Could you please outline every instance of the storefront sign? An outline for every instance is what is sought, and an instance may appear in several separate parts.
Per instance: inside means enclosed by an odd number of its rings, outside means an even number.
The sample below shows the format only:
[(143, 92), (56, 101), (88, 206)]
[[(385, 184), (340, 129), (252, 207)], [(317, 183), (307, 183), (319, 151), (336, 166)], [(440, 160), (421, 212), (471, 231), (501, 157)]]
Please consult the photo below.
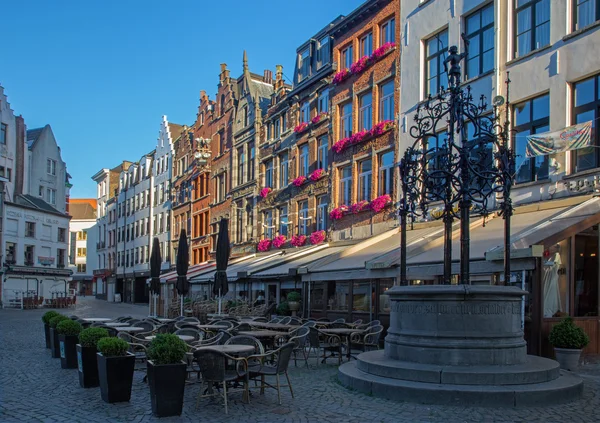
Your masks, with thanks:
[(232, 196), (234, 200), (254, 193), (254, 185), (247, 187), (238, 191), (233, 192), (232, 195)]
[(549, 132), (527, 136), (526, 157), (531, 158), (532, 157), (541, 156), (589, 147), (591, 144), (591, 137), (592, 121), (587, 122), (571, 126), (563, 129), (559, 131)]
[(231, 255), (236, 255), (251, 254), (256, 252), (256, 247), (253, 243), (248, 245), (234, 246), (231, 249)]
[(39, 264), (47, 266), (47, 265), (51, 265), (55, 262), (55, 258), (53, 257), (48, 257), (38, 256), (38, 262)]

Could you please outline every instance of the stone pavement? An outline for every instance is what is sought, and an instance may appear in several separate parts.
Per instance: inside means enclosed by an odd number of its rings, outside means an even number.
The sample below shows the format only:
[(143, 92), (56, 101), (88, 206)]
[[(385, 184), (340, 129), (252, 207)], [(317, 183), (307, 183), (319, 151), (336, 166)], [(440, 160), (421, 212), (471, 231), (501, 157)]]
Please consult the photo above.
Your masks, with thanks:
[[(220, 402), (202, 399), (197, 411), (194, 404), (200, 387), (196, 384), (186, 386), (183, 415), (179, 417), (158, 419), (151, 415), (148, 386), (142, 383), (143, 373), (136, 373), (130, 403), (106, 404), (101, 400), (98, 388), (85, 389), (79, 388), (77, 370), (61, 370), (59, 359), (51, 359), (49, 350), (44, 348), (43, 327), (41, 321), (42, 310), (0, 310), (0, 422), (147, 422), (152, 421), (173, 422), (203, 421), (210, 422), (450, 422), (600, 422), (600, 365), (595, 361), (585, 363), (580, 372), (585, 382), (584, 399), (571, 404), (542, 408), (486, 408), (435, 406), (393, 402), (360, 394), (345, 389), (337, 383), (337, 366), (332, 364), (316, 366), (313, 358), (310, 371), (303, 367), (291, 368), (290, 375), (295, 395), (294, 400), (285, 389), (282, 394), (283, 406), (278, 406), (276, 391), (268, 389), (264, 396), (254, 393), (249, 404), (241, 403), (241, 394), (232, 394), (227, 417)], [(111, 317), (122, 315), (143, 316), (147, 311), (143, 306), (111, 303), (90, 298), (82, 300), (77, 310), (65, 312), (86, 317)]]

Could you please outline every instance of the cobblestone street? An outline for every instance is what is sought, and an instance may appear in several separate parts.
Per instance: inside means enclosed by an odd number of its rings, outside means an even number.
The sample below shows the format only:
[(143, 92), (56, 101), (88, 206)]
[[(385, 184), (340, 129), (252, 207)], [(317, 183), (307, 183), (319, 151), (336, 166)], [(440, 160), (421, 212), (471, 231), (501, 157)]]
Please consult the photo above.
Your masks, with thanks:
[[(197, 410), (194, 404), (200, 388), (198, 384), (187, 385), (182, 417), (159, 419), (165, 422), (203, 421), (214, 422), (448, 422), (598, 422), (600, 418), (600, 366), (596, 363), (587, 363), (580, 371), (585, 380), (584, 398), (578, 402), (561, 406), (541, 408), (505, 409), (458, 407), (427, 406), (408, 403), (397, 403), (363, 395), (345, 389), (336, 382), (337, 368), (334, 364), (315, 366), (309, 370), (302, 367), (292, 368), (290, 375), (296, 398), (292, 399), (288, 391), (282, 390), (283, 406), (278, 406), (276, 390), (268, 390), (264, 396), (254, 393), (249, 404), (241, 403), (241, 394), (232, 394), (228, 417), (221, 403), (204, 399)], [(144, 422), (160, 420), (151, 415), (148, 387), (142, 381), (143, 373), (135, 373), (132, 397), (130, 403), (108, 404), (101, 401), (99, 388), (85, 389), (79, 387), (77, 370), (61, 370), (59, 359), (51, 359), (49, 350), (45, 349), (41, 316), (44, 311), (0, 310), (0, 422), (44, 421), (49, 422)], [(147, 313), (144, 306), (109, 303), (88, 297), (79, 303), (76, 310), (67, 310), (66, 314), (76, 314), (82, 317), (114, 317), (121, 315), (143, 316)]]

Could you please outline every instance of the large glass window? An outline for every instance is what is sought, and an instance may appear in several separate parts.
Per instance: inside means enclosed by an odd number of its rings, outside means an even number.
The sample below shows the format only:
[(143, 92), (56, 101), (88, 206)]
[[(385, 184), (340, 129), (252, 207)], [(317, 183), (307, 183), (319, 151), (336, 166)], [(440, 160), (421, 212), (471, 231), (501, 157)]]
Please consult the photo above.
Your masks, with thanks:
[(275, 227), (273, 224), (273, 210), (267, 210), (269, 211), (265, 211), (264, 215), (265, 219), (264, 230), (264, 237), (267, 239), (272, 239)]
[(308, 101), (306, 101), (302, 103), (300, 110), (300, 122), (306, 122), (306, 123), (310, 122), (310, 106)]
[(341, 61), (340, 68), (343, 69), (349, 69), (353, 62), (353, 49), (352, 45), (347, 46), (349, 47), (344, 48), (341, 52)]
[(370, 130), (372, 127), (372, 93), (369, 92), (361, 96), (359, 102), (359, 130)]
[[(592, 121), (592, 143), (596, 146), (598, 145), (598, 132), (596, 129), (596, 121), (600, 116), (600, 76), (595, 76), (574, 84), (574, 107), (573, 114), (575, 123), (580, 123)], [(573, 166), (576, 172), (594, 168), (598, 166), (600, 149), (596, 147), (579, 149), (575, 150), (570, 153), (573, 158)]]
[[(425, 148), (426, 153), (427, 167), (430, 172), (444, 168), (445, 157), (446, 153), (446, 146), (447, 132), (441, 132), (433, 136), (427, 137)], [(440, 180), (440, 182), (437, 186), (433, 187), (433, 194), (439, 196), (443, 195), (443, 180)], [(435, 199), (441, 199), (440, 197)]]
[(310, 310), (323, 313), (324, 309), (325, 282), (310, 282)]
[(361, 36), (360, 43), (360, 56), (362, 57), (367, 56), (371, 56), (371, 55), (373, 51), (373, 36), (372, 32), (370, 32), (362, 37)]
[(350, 286), (348, 281), (329, 281), (327, 284), (327, 310), (347, 311), (350, 304), (349, 290)]
[(394, 106), (394, 82), (393, 80), (383, 84), (380, 88), (380, 92), (379, 117), (380, 121), (390, 120), (394, 120), (395, 107)]
[(388, 294), (388, 290), (393, 287), (394, 283), (394, 279), (379, 279), (379, 313), (390, 313), (391, 309), (391, 305), (390, 298)]
[(273, 160), (269, 160), (265, 162), (265, 187), (273, 187)]
[(600, 0), (573, 0), (574, 13), (573, 14), (574, 19), (573, 24), (573, 30), (578, 30), (586, 27), (600, 19)]
[(240, 185), (244, 183), (244, 169), (245, 163), (244, 148), (243, 146), (239, 148), (238, 147), (237, 152), (238, 165), (237, 168), (238, 173), (237, 176), (237, 184)]
[[(493, 165), (493, 155), (492, 144), (480, 133), (480, 131), (473, 122), (467, 122), (464, 126), (466, 134), (467, 143), (471, 144), (471, 162), (476, 172), (480, 173), (484, 176), (486, 176), (480, 172), (490, 171)], [(492, 186), (485, 183), (485, 179), (476, 177), (471, 180), (472, 188), (483, 189), (488, 192)], [(481, 139), (484, 143), (479, 143)], [(482, 120), (482, 122), (487, 122), (486, 120)]]
[(298, 176), (308, 176), (309, 174), (309, 152), (308, 143), (304, 143), (300, 148), (299, 165), (299, 172)]
[(308, 213), (308, 201), (302, 201), (298, 203), (298, 233), (301, 235), (308, 235), (309, 220)]
[(274, 136), (275, 138), (279, 138), (281, 134), (281, 122), (279, 117), (275, 119), (274, 128)]
[(515, 0), (516, 26), (515, 25), (516, 34), (515, 38), (516, 44), (515, 57), (520, 57), (527, 54), (532, 51), (544, 47), (550, 43), (550, 0)]
[(372, 174), (372, 163), (371, 159), (360, 161), (359, 166), (358, 196), (358, 201), (371, 201)]
[(281, 207), (280, 211), (279, 234), (284, 236), (287, 237), (288, 235), (288, 228), (289, 224), (288, 215), (288, 206), (287, 205)]
[(0, 123), (0, 144), (6, 144), (7, 136), (7, 125), (3, 123)]
[(573, 288), (574, 292), (574, 316), (598, 316), (598, 287), (599, 281), (598, 276), (598, 238), (599, 234), (597, 225), (593, 227), (580, 233), (574, 237), (575, 247)]
[(283, 188), (287, 186), (288, 184), (289, 173), (288, 172), (289, 167), (288, 154), (286, 151), (285, 153), (281, 154), (279, 158), (280, 163), (279, 182), (279, 188)]
[(467, 64), (467, 77), (472, 78), (489, 71), (494, 68), (494, 4), (492, 3), (487, 6), (466, 17), (466, 31), (467, 37), (470, 42), (468, 59)]
[(351, 201), (352, 174), (351, 166), (346, 166), (339, 169), (340, 182), (339, 201), (339, 205), (350, 205)]
[(340, 139), (348, 137), (352, 135), (352, 104), (353, 103), (349, 102), (340, 106)]
[(310, 75), (310, 53), (308, 48), (307, 48), (301, 52), (299, 56), (299, 81), (301, 81)]
[(354, 282), (353, 287), (353, 302), (352, 306), (354, 311), (370, 313), (371, 312), (375, 312), (375, 284), (368, 280), (363, 280), (365, 281)]
[(330, 43), (329, 36), (325, 36), (319, 40), (319, 47), (317, 55), (318, 68), (330, 62)]
[(393, 150), (388, 152), (384, 153), (379, 156), (379, 177), (378, 181), (379, 195), (386, 195), (384, 194), (392, 195), (393, 181), (394, 158), (394, 154)]
[(247, 169), (248, 181), (251, 181), (255, 179), (255, 144), (252, 142), (248, 144), (248, 165)]
[(318, 113), (329, 113), (329, 89), (325, 89), (319, 93), (318, 102)]
[(381, 45), (390, 42), (395, 42), (395, 19), (393, 18), (387, 21), (381, 25), (380, 41)]
[(436, 95), (442, 87), (448, 87), (448, 82), (447, 75), (444, 69), (443, 62), (447, 54), (448, 48), (448, 33), (446, 29), (426, 41), (426, 94)]
[(328, 205), (327, 196), (324, 195), (317, 197), (317, 229), (318, 231), (322, 230), (327, 231), (327, 221), (328, 215), (327, 211)]
[(323, 170), (327, 169), (328, 163), (328, 137), (329, 136), (325, 135), (318, 139), (317, 163), (317, 168), (323, 169)]
[(514, 108), (514, 115), (513, 122), (515, 122), (514, 135), (514, 145), (516, 157), (516, 182), (521, 183), (544, 179), (548, 178), (548, 162), (549, 156), (538, 156), (534, 158), (526, 158), (527, 136), (538, 133), (543, 133), (549, 131), (550, 96), (546, 94), (516, 105)]

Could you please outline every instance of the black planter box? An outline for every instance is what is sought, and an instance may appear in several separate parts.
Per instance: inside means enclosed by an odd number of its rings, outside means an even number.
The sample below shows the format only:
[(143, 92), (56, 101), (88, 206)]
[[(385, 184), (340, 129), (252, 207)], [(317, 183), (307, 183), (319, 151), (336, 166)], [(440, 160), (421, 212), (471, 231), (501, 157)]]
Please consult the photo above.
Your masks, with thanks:
[(159, 417), (163, 417), (181, 415), (182, 410), (187, 366), (183, 361), (179, 364), (155, 365), (151, 361), (147, 361), (147, 367), (148, 383), (150, 390), (152, 413)]
[(126, 402), (130, 400), (135, 362), (135, 355), (128, 352), (126, 356), (104, 357), (101, 353), (97, 353), (98, 373), (102, 399), (106, 402), (110, 403), (121, 402)]
[(98, 387), (99, 384), (97, 357), (97, 349), (94, 347), (82, 347), (79, 343), (76, 346), (79, 378), (80, 386), (84, 388)]
[(50, 344), (51, 354), (52, 358), (60, 358), (60, 344), (58, 336), (58, 334), (55, 328), (51, 328), (49, 329), (50, 333)]
[(59, 337), (60, 347), (61, 367), (64, 369), (73, 369), (78, 367), (77, 358), (76, 345), (78, 341), (78, 336), (69, 336), (61, 334)]
[(48, 324), (44, 324), (44, 328), (45, 340), (46, 348), (49, 349), (51, 348), (50, 332), (50, 328)]

